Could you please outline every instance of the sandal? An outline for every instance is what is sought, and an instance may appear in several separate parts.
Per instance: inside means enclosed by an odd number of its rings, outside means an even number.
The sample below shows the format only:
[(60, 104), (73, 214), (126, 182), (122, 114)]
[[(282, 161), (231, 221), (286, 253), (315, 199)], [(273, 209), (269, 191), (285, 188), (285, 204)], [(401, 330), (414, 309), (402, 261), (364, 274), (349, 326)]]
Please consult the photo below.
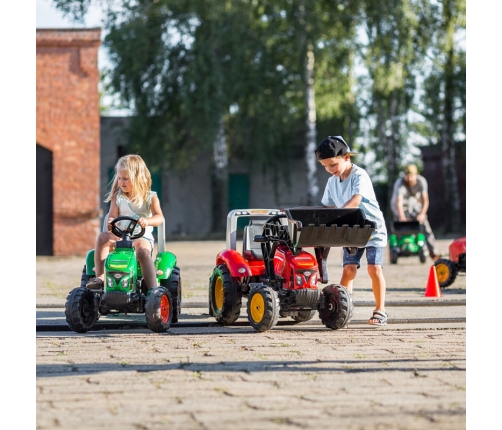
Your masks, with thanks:
[(368, 324), (372, 325), (381, 326), (385, 326), (387, 323), (388, 315), (384, 312), (378, 310), (374, 310), (373, 312), (373, 316), (368, 320)]
[(104, 283), (102, 279), (98, 277), (94, 277), (90, 279), (86, 285), (86, 288), (91, 289), (103, 289), (104, 287)]

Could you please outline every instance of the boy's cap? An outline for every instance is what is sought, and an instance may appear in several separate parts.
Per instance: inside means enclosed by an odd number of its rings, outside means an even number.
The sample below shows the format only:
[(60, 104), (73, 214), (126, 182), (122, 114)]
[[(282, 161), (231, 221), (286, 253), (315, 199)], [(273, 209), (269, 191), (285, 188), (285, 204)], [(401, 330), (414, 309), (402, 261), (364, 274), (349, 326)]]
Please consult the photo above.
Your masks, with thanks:
[(347, 154), (354, 155), (358, 155), (358, 153), (351, 151), (348, 145), (345, 141), (342, 136), (329, 136), (321, 142), (315, 152), (318, 159), (324, 159), (331, 158)]
[(405, 167), (404, 172), (406, 174), (418, 174), (418, 170), (416, 165), (415, 164), (411, 164)]

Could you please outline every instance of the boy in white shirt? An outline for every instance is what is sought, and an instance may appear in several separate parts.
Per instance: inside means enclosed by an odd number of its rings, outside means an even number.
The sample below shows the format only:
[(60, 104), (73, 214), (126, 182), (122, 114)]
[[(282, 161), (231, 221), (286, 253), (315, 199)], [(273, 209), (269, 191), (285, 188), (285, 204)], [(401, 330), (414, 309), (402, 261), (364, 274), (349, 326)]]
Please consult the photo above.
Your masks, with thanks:
[(388, 316), (385, 311), (385, 304), (386, 284), (383, 274), (383, 259), (384, 249), (387, 244), (387, 232), (384, 218), (375, 195), (373, 185), (366, 171), (351, 162), (351, 155), (358, 155), (352, 152), (342, 136), (329, 136), (323, 140), (315, 151), (316, 158), (331, 176), (328, 180), (322, 199), (322, 205), (327, 207), (348, 208), (361, 208), (367, 219), (376, 222), (376, 228), (364, 249), (359, 247), (354, 255), (350, 255), (344, 247), (343, 270), (340, 284), (344, 286), (352, 293), (353, 283), (360, 265), (360, 260), (366, 250), (367, 270), (372, 282), (372, 288), (376, 304), (372, 317), (368, 320), (368, 324), (379, 326), (386, 325)]

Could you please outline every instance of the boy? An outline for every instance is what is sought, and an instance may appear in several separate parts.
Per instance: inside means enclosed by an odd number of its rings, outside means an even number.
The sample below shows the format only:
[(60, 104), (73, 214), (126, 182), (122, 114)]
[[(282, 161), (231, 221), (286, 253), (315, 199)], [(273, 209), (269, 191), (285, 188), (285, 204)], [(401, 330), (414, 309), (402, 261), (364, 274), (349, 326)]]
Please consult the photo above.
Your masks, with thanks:
[(361, 208), (367, 219), (376, 222), (376, 229), (364, 249), (359, 247), (354, 255), (350, 255), (344, 247), (343, 271), (340, 283), (352, 294), (353, 281), (360, 266), (360, 261), (366, 249), (367, 269), (372, 282), (372, 288), (376, 304), (372, 317), (368, 320), (368, 324), (379, 326), (386, 326), (388, 316), (385, 311), (385, 302), (386, 284), (383, 274), (383, 257), (384, 249), (387, 244), (387, 232), (383, 215), (379, 207), (371, 181), (366, 171), (351, 162), (351, 156), (358, 153), (352, 152), (342, 136), (329, 136), (323, 140), (315, 151), (316, 158), (331, 176), (328, 180), (322, 199), (322, 205), (326, 207), (351, 208)]

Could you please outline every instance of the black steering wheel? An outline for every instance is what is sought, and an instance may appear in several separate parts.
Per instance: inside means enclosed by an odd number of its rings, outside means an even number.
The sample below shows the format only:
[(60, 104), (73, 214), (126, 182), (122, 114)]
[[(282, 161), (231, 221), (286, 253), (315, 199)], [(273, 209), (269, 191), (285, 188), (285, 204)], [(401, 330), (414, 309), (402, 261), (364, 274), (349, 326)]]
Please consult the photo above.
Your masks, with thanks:
[[(126, 235), (128, 235), (130, 240), (138, 239), (144, 235), (146, 231), (145, 228), (140, 226), (141, 230), (138, 234), (134, 235), (132, 234), (138, 224), (138, 220), (134, 218), (126, 216), (119, 216), (111, 221), (110, 226), (111, 224), (111, 232), (116, 236), (122, 238)], [(119, 221), (130, 221), (130, 222), (127, 228), (123, 230), (116, 225)]]

